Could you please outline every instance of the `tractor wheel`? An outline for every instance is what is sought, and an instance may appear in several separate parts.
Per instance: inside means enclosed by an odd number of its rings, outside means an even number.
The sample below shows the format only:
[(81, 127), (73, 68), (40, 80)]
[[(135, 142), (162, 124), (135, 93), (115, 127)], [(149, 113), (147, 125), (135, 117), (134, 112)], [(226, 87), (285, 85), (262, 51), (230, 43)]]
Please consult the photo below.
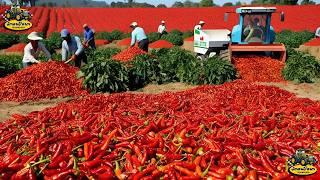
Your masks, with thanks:
[(224, 50), (221, 50), (219, 54), (219, 57), (222, 59), (227, 61), (231, 61), (230, 53), (228, 49)]
[(19, 15), (16, 15), (16, 20), (20, 21), (21, 19), (21, 15), (17, 14)]
[(5, 15), (5, 17), (9, 20), (11, 17), (11, 15), (8, 11)]
[(301, 160), (301, 165), (305, 165), (306, 163), (304, 159)]
[(294, 165), (295, 162), (295, 158), (292, 158), (291, 161)]

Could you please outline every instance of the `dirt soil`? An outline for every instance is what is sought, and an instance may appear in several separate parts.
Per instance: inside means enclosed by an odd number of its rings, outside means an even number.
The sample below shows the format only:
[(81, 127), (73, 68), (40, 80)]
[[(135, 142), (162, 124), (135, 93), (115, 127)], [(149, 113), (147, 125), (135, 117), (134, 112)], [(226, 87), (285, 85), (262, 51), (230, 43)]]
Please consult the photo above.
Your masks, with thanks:
[(66, 102), (72, 100), (72, 98), (68, 97), (67, 98), (47, 99), (35, 102), (26, 102), (22, 103), (14, 102), (0, 102), (0, 122), (7, 120), (13, 114), (20, 114), (25, 115), (31, 112), (36, 111), (40, 111), (45, 109), (49, 107), (53, 107), (62, 102)]
[[(23, 103), (11, 102), (0, 102), (0, 122), (9, 119), (11, 115), (16, 113), (25, 115), (31, 112), (44, 110), (44, 109), (49, 107), (53, 107), (62, 102), (67, 102), (73, 99), (69, 97), (69, 98), (48, 99), (35, 102), (27, 102)], [(312, 84), (305, 84), (307, 83), (300, 84), (296, 84), (291, 82), (277, 83), (257, 83), (264, 85), (275, 86), (293, 93), (302, 98), (308, 98), (313, 100), (320, 101), (320, 81)], [(196, 86), (188, 85), (181, 83), (170, 83), (161, 85), (152, 84), (148, 85), (142, 89), (135, 91), (137, 93), (155, 94), (159, 93), (168, 92), (175, 92), (182, 91), (194, 88)]]

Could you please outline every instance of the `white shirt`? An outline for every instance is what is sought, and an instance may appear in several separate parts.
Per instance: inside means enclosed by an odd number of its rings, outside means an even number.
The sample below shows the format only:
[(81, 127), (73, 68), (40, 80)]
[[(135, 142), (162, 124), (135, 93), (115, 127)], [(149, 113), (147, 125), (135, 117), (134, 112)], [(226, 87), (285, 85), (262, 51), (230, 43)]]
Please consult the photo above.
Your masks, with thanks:
[(202, 30), (202, 26), (198, 24), (198, 25), (195, 26), (194, 29)]
[(318, 27), (315, 34), (317, 36), (315, 37), (320, 37), (320, 27)]
[(166, 29), (165, 25), (160, 24), (158, 28), (158, 33), (161, 33), (162, 34)]
[(78, 36), (75, 36), (71, 37), (71, 42), (68, 43), (65, 39), (62, 43), (62, 61), (66, 61), (67, 59), (68, 54), (71, 55), (75, 55), (77, 56), (81, 54), (84, 50), (84, 49), (81, 42), (80, 38)]
[(27, 44), (24, 49), (24, 54), (22, 62), (27, 63), (31, 62), (32, 63), (40, 62), (37, 59), (39, 55), (40, 51), (44, 52), (45, 56), (46, 54), (47, 59), (51, 59), (51, 56), (49, 52), (46, 48), (42, 42), (38, 42), (38, 47), (36, 51), (33, 48), (31, 42)]

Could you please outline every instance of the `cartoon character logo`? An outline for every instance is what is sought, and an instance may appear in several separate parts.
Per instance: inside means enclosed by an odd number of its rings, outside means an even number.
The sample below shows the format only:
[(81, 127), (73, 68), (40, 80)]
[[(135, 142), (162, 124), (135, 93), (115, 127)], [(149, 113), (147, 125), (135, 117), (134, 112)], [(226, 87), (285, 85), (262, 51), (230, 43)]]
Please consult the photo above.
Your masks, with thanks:
[(14, 3), (11, 7), (11, 9), (6, 10), (3, 15), (2, 15), (6, 22), (4, 23), (5, 28), (16, 31), (26, 30), (31, 28), (32, 27), (32, 23), (30, 21), (32, 17), (31, 13), (25, 9), (20, 8), (20, 6), (15, 4)]
[(302, 176), (311, 175), (317, 172), (317, 168), (314, 166), (317, 162), (317, 161), (313, 155), (307, 154), (306, 153), (304, 149), (298, 149), (295, 154), (290, 157), (287, 162), (287, 171), (292, 174), (294, 175), (298, 175)]

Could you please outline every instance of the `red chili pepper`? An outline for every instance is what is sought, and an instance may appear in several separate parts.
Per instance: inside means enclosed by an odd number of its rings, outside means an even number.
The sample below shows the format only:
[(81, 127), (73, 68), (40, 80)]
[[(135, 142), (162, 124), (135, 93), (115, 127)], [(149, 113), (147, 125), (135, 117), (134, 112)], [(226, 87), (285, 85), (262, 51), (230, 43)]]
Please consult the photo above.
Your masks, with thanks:
[(83, 166), (89, 168), (89, 169), (96, 166), (100, 164), (101, 162), (100, 156), (97, 156), (94, 160), (90, 161), (87, 161), (83, 163)]
[(52, 180), (64, 179), (69, 175), (74, 174), (74, 170), (73, 169), (69, 169), (69, 170), (64, 171), (56, 174), (51, 177)]
[(180, 166), (174, 166), (175, 169), (186, 175), (191, 176), (195, 176), (196, 174), (188, 169)]
[(109, 135), (107, 139), (104, 141), (102, 147), (101, 145), (101, 150), (104, 151), (106, 150), (111, 140), (115, 135), (117, 133), (117, 129), (114, 129)]
[(247, 176), (246, 175), (246, 180), (256, 180), (257, 178), (257, 174), (256, 170), (250, 170)]
[(145, 169), (142, 171), (137, 173), (133, 178), (133, 180), (138, 180), (142, 178), (144, 176), (154, 171), (155, 169), (156, 171), (156, 166), (152, 165), (150, 166), (149, 166)]

